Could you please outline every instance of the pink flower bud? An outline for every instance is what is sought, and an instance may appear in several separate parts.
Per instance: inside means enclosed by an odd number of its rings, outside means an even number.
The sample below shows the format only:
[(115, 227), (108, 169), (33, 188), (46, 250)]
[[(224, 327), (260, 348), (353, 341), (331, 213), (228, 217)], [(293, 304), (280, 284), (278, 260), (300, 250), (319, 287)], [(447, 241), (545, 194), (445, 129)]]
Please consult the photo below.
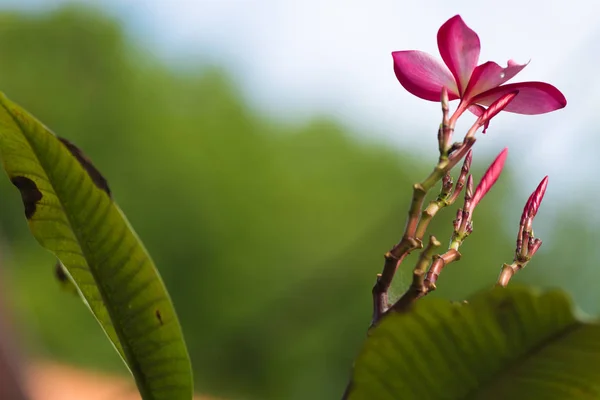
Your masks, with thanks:
[(462, 172), (465, 174), (467, 174), (470, 170), (471, 165), (472, 161), (472, 151), (471, 149), (467, 152), (462, 168)]
[(517, 95), (520, 91), (516, 90), (503, 95), (495, 101), (482, 113), (477, 122), (479, 125), (484, 127), (483, 133), (485, 133), (489, 125), (490, 120), (495, 116), (501, 111), (504, 110)]
[(465, 200), (467, 201), (471, 201), (473, 197), (473, 179), (472, 175), (469, 175), (467, 179), (467, 183), (465, 193)]
[(548, 176), (545, 176), (536, 189), (530, 196), (523, 210), (521, 218), (521, 225), (523, 225), (528, 218), (533, 219), (537, 213), (544, 197), (548, 182)]
[(508, 154), (508, 148), (504, 148), (488, 168), (476, 189), (471, 202), (471, 211), (476, 206), (487, 193), (496, 182), (500, 175), (503, 169), (506, 158)]

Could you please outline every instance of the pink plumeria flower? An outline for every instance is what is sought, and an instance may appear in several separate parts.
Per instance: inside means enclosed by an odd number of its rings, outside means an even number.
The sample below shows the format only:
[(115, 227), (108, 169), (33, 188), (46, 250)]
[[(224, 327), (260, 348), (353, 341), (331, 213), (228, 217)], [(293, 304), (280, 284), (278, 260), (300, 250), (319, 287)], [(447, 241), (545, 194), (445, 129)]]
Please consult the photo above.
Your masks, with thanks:
[(461, 99), (453, 118), (454, 121), (467, 109), (480, 117), (486, 109), (482, 106), (488, 106), (506, 94), (513, 92), (519, 93), (503, 111), (530, 115), (547, 113), (565, 107), (567, 102), (563, 94), (552, 85), (542, 82), (527, 82), (504, 84), (524, 68), (528, 64), (519, 64), (510, 59), (506, 68), (490, 61), (477, 65), (480, 52), (480, 41), (478, 35), (466, 25), (460, 16), (456, 15), (443, 24), (438, 32), (437, 40), (440, 53), (445, 65), (441, 63), (432, 56), (424, 52), (414, 50), (393, 52), (394, 68), (396, 76), (404, 88), (417, 97), (432, 101), (440, 101), (442, 88), (446, 87), (450, 100)]

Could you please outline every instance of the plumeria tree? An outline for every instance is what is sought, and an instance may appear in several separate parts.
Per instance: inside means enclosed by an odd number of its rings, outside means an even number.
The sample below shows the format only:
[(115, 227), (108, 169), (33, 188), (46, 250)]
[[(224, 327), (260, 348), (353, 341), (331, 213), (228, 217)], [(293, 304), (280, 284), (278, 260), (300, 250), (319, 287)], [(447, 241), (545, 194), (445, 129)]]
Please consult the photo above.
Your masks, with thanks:
[[(414, 192), (408, 220), (401, 241), (385, 255), (385, 265), (373, 290), (374, 304), (373, 325), (391, 308), (401, 309), (409, 302), (435, 289), (435, 282), (443, 266), (460, 258), (459, 248), (464, 239), (472, 232), (472, 215), (475, 207), (498, 179), (502, 171), (507, 154), (507, 149), (503, 150), (487, 171), (474, 193), (472, 189), (472, 178), (469, 173), (477, 131), (482, 127), (485, 132), (492, 118), (502, 111), (524, 114), (542, 114), (565, 107), (566, 99), (557, 88), (545, 82), (528, 82), (504, 84), (526, 66), (509, 60), (506, 69), (491, 61), (479, 65), (480, 41), (478, 35), (465, 24), (461, 17), (457, 15), (444, 23), (438, 32), (438, 46), (445, 65), (426, 53), (414, 50), (393, 52), (394, 70), (399, 81), (406, 90), (422, 99), (442, 102), (442, 122), (438, 130), (439, 160), (432, 173), (422, 182), (414, 185)], [(423, 248), (423, 239), (431, 220), (439, 210), (455, 203), (467, 180), (464, 207), (458, 211), (449, 251), (436, 258), (423, 282), (422, 278), (428, 266), (427, 261), (433, 257), (432, 250), (440, 245), (432, 236), (415, 271), (413, 284), (407, 293), (393, 306), (389, 303), (388, 292), (395, 272), (406, 256), (415, 250)], [(456, 122), (468, 109), (478, 117), (461, 142), (452, 143)], [(424, 209), (425, 196), (441, 180), (443, 185), (439, 196)], [(464, 157), (464, 163), (460, 175), (454, 188), (450, 172)], [(459, 99), (457, 109), (450, 115), (449, 101)]]
[[(566, 98), (556, 87), (544, 82), (506, 83), (527, 65), (509, 60), (505, 69), (491, 60), (479, 65), (480, 41), (478, 35), (457, 15), (448, 20), (438, 31), (437, 40), (443, 64), (427, 53), (413, 50), (393, 52), (394, 72), (401, 85), (410, 93), (424, 100), (441, 102), (442, 120), (438, 130), (439, 159), (430, 175), (413, 186), (413, 194), (403, 235), (398, 243), (385, 254), (385, 262), (373, 288), (373, 314), (368, 338), (355, 364), (353, 374), (344, 396), (349, 399), (463, 399), (599, 398), (600, 394), (600, 339), (600, 326), (594, 322), (585, 324), (574, 318), (569, 299), (561, 292), (537, 293), (533, 288), (507, 287), (513, 275), (525, 267), (543, 243), (534, 236), (532, 225), (546, 191), (548, 176), (544, 177), (525, 203), (519, 224), (513, 261), (502, 265), (499, 277), (492, 289), (476, 295), (467, 301), (452, 303), (439, 299), (421, 299), (434, 290), (445, 267), (461, 259), (460, 246), (474, 231), (474, 211), (500, 177), (508, 155), (508, 149), (504, 148), (490, 165), (474, 190), (474, 179), (470, 172), (477, 131), (487, 129), (491, 120), (503, 112), (531, 115), (551, 112), (567, 106)], [(441, 243), (435, 236), (426, 237), (430, 222), (442, 210), (454, 204), (462, 194), (463, 204), (457, 211), (448, 248), (440, 251)], [(414, 266), (411, 285), (398, 299), (390, 299), (389, 291), (395, 273), (409, 254), (415, 251), (421, 252)], [(456, 122), (468, 110), (478, 118), (459, 141), (454, 141)], [(439, 185), (439, 193), (427, 203), (427, 195)], [(455, 183), (451, 171), (462, 162)], [(597, 364), (596, 368), (586, 368), (584, 359)], [(455, 110), (450, 114), (450, 103), (459, 100)], [(580, 353), (584, 348), (591, 353)]]

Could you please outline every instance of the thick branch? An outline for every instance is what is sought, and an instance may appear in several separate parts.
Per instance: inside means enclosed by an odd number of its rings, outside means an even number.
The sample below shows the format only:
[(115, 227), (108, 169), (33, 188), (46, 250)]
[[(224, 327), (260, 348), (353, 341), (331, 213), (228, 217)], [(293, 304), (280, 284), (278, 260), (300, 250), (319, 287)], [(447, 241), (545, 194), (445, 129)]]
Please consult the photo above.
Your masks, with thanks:
[(398, 245), (394, 246), (394, 248), (385, 254), (385, 260), (383, 273), (377, 275), (377, 280), (372, 290), (373, 300), (373, 312), (372, 325), (374, 325), (389, 308), (388, 295), (388, 291), (396, 271), (403, 260), (412, 250), (421, 246), (420, 242), (413, 239), (404, 237)]
[[(440, 143), (440, 155), (438, 163), (428, 177), (420, 183), (414, 184), (411, 204), (409, 208), (407, 221), (401, 241), (385, 254), (385, 260), (382, 273), (377, 275), (377, 280), (372, 290), (373, 302), (373, 310), (372, 327), (390, 307), (388, 299), (388, 292), (397, 269), (407, 255), (414, 250), (422, 248), (422, 239), (431, 220), (436, 213), (447, 204), (448, 195), (445, 195), (443, 200), (432, 202), (426, 210), (422, 211), (425, 198), (430, 189), (446, 176), (451, 169), (469, 152), (475, 142), (473, 135), (466, 134), (463, 142), (449, 148), (447, 146), (454, 128), (455, 119), (448, 120), (447, 100), (442, 99), (443, 121), (438, 136)], [(453, 117), (463, 112), (458, 110)], [(442, 187), (442, 193), (446, 190)]]
[(448, 162), (446, 159), (436, 166), (432, 172), (423, 182), (413, 185), (413, 194), (411, 203), (408, 213), (408, 218), (404, 234), (400, 242), (392, 248), (389, 252), (385, 254), (385, 261), (382, 273), (377, 276), (376, 282), (372, 290), (373, 302), (373, 312), (372, 325), (374, 325), (389, 308), (388, 297), (388, 291), (398, 267), (406, 256), (412, 251), (423, 247), (420, 238), (416, 237), (416, 233), (425, 197), (428, 191), (439, 181), (443, 178)]
[(432, 260), (435, 251), (441, 244), (434, 236), (430, 236), (427, 247), (421, 252), (419, 259), (413, 271), (413, 277), (412, 284), (399, 300), (393, 306), (394, 311), (401, 311), (405, 309), (417, 300), (427, 294), (427, 288), (425, 284), (425, 278), (427, 270)]

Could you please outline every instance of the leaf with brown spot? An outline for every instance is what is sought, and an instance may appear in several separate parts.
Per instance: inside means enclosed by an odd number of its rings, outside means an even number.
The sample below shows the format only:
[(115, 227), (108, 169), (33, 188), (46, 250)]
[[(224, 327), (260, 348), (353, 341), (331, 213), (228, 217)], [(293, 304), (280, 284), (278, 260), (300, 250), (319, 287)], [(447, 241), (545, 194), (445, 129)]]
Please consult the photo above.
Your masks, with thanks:
[(67, 139), (56, 136), (61, 141), (87, 172), (94, 183), (97, 187), (104, 191), (111, 197), (111, 192), (107, 181), (104, 177), (99, 171), (93, 164), (89, 158), (85, 155), (81, 149)]
[(38, 189), (34, 181), (30, 179), (23, 176), (15, 176), (11, 178), (11, 182), (19, 189), (24, 207), (25, 215), (27, 219), (31, 218), (35, 212), (38, 202), (42, 199), (43, 195)]
[[(64, 281), (62, 273), (77, 286), (82, 297), (131, 371), (144, 400), (191, 400), (193, 391), (191, 365), (179, 322), (172, 303), (160, 276), (151, 258), (119, 208), (111, 198), (106, 180), (79, 149), (69, 141), (57, 137), (33, 117), (0, 94), (0, 157), (11, 181), (21, 192), (30, 230), (39, 243), (58, 258), (66, 270), (55, 270)], [(168, 323), (156, 324), (158, 319)], [(158, 317), (154, 310), (160, 310)]]

